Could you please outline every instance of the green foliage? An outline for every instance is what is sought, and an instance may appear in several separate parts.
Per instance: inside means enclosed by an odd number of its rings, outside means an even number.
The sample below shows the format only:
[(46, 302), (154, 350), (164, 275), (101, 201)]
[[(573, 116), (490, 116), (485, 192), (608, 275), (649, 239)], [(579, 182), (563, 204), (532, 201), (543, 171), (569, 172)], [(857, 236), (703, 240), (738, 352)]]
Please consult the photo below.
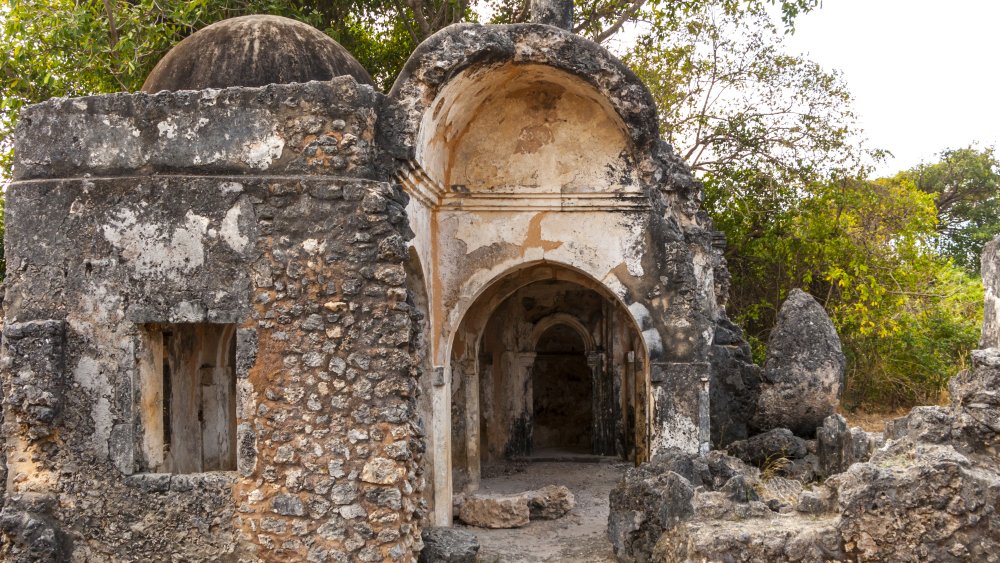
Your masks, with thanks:
[[(705, 207), (728, 240), (726, 259), (733, 278), (728, 312), (746, 331), (757, 361), (764, 361), (768, 336), (787, 293), (796, 286), (807, 290), (823, 304), (840, 333), (848, 359), (848, 403), (893, 406), (937, 399), (951, 374), (957, 371), (976, 342), (981, 320), (982, 296), (979, 281), (953, 266), (939, 251), (943, 247), (939, 221), (962, 227), (985, 225), (979, 233), (998, 232), (981, 194), (998, 192), (984, 188), (996, 167), (984, 155), (950, 154), (950, 175), (934, 165), (890, 179), (864, 180), (883, 151), (865, 149), (853, 115), (851, 95), (842, 77), (785, 50), (782, 26), (772, 22), (764, 4), (709, 0), (686, 10), (653, 14), (655, 24), (626, 59), (650, 87), (659, 107), (662, 133), (705, 183)], [(967, 193), (985, 218), (972, 221), (972, 206), (951, 206), (951, 216), (935, 205), (943, 201), (939, 193)]]
[(855, 130), (850, 94), (840, 74), (828, 72), (804, 57), (789, 55), (783, 47), (784, 35), (772, 21), (765, 5), (713, 0), (679, 17), (672, 13), (657, 14), (653, 29), (641, 38), (625, 59), (649, 86), (660, 111), (661, 133), (695, 171), (711, 175), (718, 182), (727, 181), (731, 190), (746, 189), (747, 183), (769, 192), (761, 195), (772, 204), (798, 197), (793, 187), (839, 172), (857, 170), (869, 154), (863, 151)]
[(892, 407), (937, 400), (951, 375), (959, 369), (976, 344), (982, 320), (983, 291), (979, 279), (962, 271), (936, 252), (936, 209), (933, 195), (919, 190), (911, 180), (900, 177), (871, 181), (854, 178), (801, 186), (798, 197), (776, 203), (749, 189), (734, 196), (728, 189), (728, 182), (718, 183), (706, 176), (707, 200), (714, 204), (725, 200), (729, 213), (716, 213), (717, 226), (726, 233), (731, 244), (726, 254), (734, 280), (730, 309), (747, 332), (758, 360), (782, 302), (791, 288), (803, 287), (823, 304), (840, 333), (849, 362), (847, 404)]
[(980, 259), (984, 245), (1000, 232), (1000, 164), (991, 148), (981, 150), (972, 147), (942, 151), (939, 162), (920, 165), (908, 171), (900, 173), (900, 177), (911, 179), (919, 189), (934, 196), (938, 211), (938, 247), (942, 254), (953, 259), (955, 263), (972, 273), (979, 273)]

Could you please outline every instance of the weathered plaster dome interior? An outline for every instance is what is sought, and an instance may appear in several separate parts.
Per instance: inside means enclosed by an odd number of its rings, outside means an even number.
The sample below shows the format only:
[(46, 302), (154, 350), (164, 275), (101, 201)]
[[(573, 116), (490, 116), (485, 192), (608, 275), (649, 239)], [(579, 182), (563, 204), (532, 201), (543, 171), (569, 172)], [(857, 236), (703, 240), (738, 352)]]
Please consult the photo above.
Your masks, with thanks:
[(240, 86), (256, 87), (274, 84), (307, 82), (313, 80), (326, 81), (339, 76), (349, 75), (362, 84), (373, 85), (370, 75), (346, 49), (327, 35), (307, 24), (283, 17), (264, 15), (254, 15), (228, 19), (209, 25), (181, 41), (166, 54), (151, 72), (142, 86), (142, 92), (153, 93), (160, 91), (194, 90)]
[(537, 192), (544, 193), (578, 193), (639, 190), (629, 160), (632, 147), (623, 123), (606, 98), (580, 78), (546, 64), (508, 64), (470, 68), (449, 82), (437, 96), (422, 121), (417, 146), (417, 157), (427, 175), (449, 191), (479, 193)]

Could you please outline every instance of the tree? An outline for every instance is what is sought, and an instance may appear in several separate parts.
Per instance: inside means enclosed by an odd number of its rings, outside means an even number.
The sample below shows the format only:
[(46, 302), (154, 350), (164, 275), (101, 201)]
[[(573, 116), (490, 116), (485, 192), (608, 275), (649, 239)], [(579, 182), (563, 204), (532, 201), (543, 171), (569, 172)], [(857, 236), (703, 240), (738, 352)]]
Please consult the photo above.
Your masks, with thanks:
[(906, 178), (914, 182), (919, 189), (934, 196), (937, 209), (938, 230), (939, 236), (937, 243), (940, 252), (971, 273), (976, 275), (980, 268), (980, 258), (984, 245), (1000, 232), (1000, 163), (997, 159), (992, 148), (980, 149), (971, 146), (966, 148), (944, 150), (941, 154), (939, 162), (921, 165), (900, 174), (900, 178)]
[(793, 287), (805, 288), (822, 303), (839, 330), (848, 358), (848, 397), (851, 404), (898, 405), (934, 400), (977, 340), (982, 294), (978, 281), (950, 265), (937, 251), (939, 216), (932, 191), (908, 176), (870, 181), (865, 178), (884, 152), (865, 148), (853, 113), (851, 95), (842, 77), (784, 49), (782, 25), (772, 22), (764, 5), (743, 5), (717, 0), (655, 22), (626, 59), (650, 87), (659, 108), (662, 134), (704, 181), (706, 208), (728, 241), (726, 257), (732, 277), (729, 313), (744, 327), (759, 361), (765, 356), (765, 344), (782, 302)]

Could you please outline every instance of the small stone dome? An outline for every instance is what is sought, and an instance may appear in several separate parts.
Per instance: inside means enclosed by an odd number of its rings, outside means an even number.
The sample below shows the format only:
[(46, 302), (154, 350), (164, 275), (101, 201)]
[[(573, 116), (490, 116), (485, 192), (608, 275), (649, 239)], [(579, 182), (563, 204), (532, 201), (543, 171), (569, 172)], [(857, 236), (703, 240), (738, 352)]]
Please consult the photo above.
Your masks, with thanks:
[(346, 49), (327, 35), (307, 24), (283, 17), (264, 15), (251, 15), (224, 20), (205, 27), (178, 43), (159, 62), (145, 80), (141, 90), (150, 93), (166, 90), (193, 90), (239, 86), (256, 87), (276, 83), (306, 82), (312, 80), (326, 81), (338, 76), (349, 75), (362, 84), (373, 85), (370, 75)]

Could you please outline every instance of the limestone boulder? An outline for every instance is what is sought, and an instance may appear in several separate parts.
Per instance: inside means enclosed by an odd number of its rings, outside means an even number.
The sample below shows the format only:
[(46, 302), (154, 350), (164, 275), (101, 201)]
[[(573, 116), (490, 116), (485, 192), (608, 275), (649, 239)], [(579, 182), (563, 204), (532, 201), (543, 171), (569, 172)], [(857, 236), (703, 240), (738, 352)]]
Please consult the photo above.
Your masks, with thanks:
[(768, 343), (768, 352), (763, 372), (763, 381), (752, 426), (761, 431), (777, 428), (788, 428), (797, 436), (812, 437), (825, 418), (835, 412), (842, 392), (846, 361), (837, 332), (822, 306), (810, 295), (796, 288), (789, 295), (779, 312), (778, 318)]
[(523, 527), (529, 523), (530, 511), (528, 502), (529, 498), (525, 493), (515, 495), (468, 495), (462, 504), (458, 515), (460, 520), (467, 525), (484, 528), (502, 529)]
[(838, 501), (842, 512), (839, 527), (846, 550), (860, 561), (997, 561), (1000, 549), (1000, 465), (995, 457), (984, 456), (975, 461), (949, 445), (917, 444), (906, 438), (875, 454), (871, 463), (856, 464), (838, 477)]
[(769, 463), (782, 458), (790, 460), (800, 459), (808, 455), (806, 440), (794, 435), (789, 429), (779, 428), (753, 436), (748, 439), (731, 443), (726, 449), (727, 453), (757, 467), (763, 467)]
[(477, 538), (472, 532), (455, 528), (444, 528), (432, 527), (422, 529), (422, 540), (424, 546), (419, 555), (418, 563), (475, 563), (480, 546)]
[(874, 433), (869, 433), (860, 428), (849, 428), (844, 417), (837, 413), (826, 418), (821, 426), (817, 430), (817, 451), (819, 474), (826, 477), (845, 471), (854, 463), (867, 461), (877, 446), (881, 445), (882, 435)]
[(973, 368), (954, 377), (951, 386), (951, 407), (917, 407), (904, 417), (887, 424), (885, 436), (887, 443), (873, 454), (869, 462), (854, 464), (845, 472), (834, 476), (827, 482), (836, 487), (841, 516), (839, 527), (847, 551), (859, 560), (997, 561), (1000, 548), (1000, 432), (994, 423), (1000, 418), (1000, 401), (996, 397), (1000, 375), (992, 358), (1000, 357), (1000, 350), (978, 350), (973, 356)]
[(571, 491), (565, 486), (551, 485), (538, 490), (525, 493), (528, 498), (528, 503), (531, 520), (544, 519), (548, 520), (561, 518), (575, 507), (575, 498)]
[(846, 561), (834, 517), (820, 518), (800, 516), (763, 519), (758, 518), (691, 521), (660, 537), (651, 556), (652, 560), (660, 562), (704, 561), (797, 562)]
[(711, 351), (710, 420), (711, 440), (714, 448), (723, 448), (734, 441), (743, 440), (750, 436), (749, 423), (756, 411), (762, 376), (762, 369), (753, 362), (751, 349), (740, 328), (731, 322), (723, 315), (716, 326)]
[(1000, 348), (973, 350), (972, 357), (973, 369), (961, 372), (952, 378), (949, 383), (949, 392), (952, 404), (982, 423), (981, 430), (993, 434), (1000, 433)]
[(759, 475), (758, 470), (720, 451), (714, 451), (704, 456), (684, 453), (674, 450), (657, 457), (649, 462), (628, 470), (622, 480), (611, 492), (608, 528), (608, 536), (616, 556), (620, 561), (651, 562), (653, 549), (662, 535), (698, 515), (728, 515), (734, 518), (745, 517), (766, 509), (766, 505), (758, 500), (754, 492)]

